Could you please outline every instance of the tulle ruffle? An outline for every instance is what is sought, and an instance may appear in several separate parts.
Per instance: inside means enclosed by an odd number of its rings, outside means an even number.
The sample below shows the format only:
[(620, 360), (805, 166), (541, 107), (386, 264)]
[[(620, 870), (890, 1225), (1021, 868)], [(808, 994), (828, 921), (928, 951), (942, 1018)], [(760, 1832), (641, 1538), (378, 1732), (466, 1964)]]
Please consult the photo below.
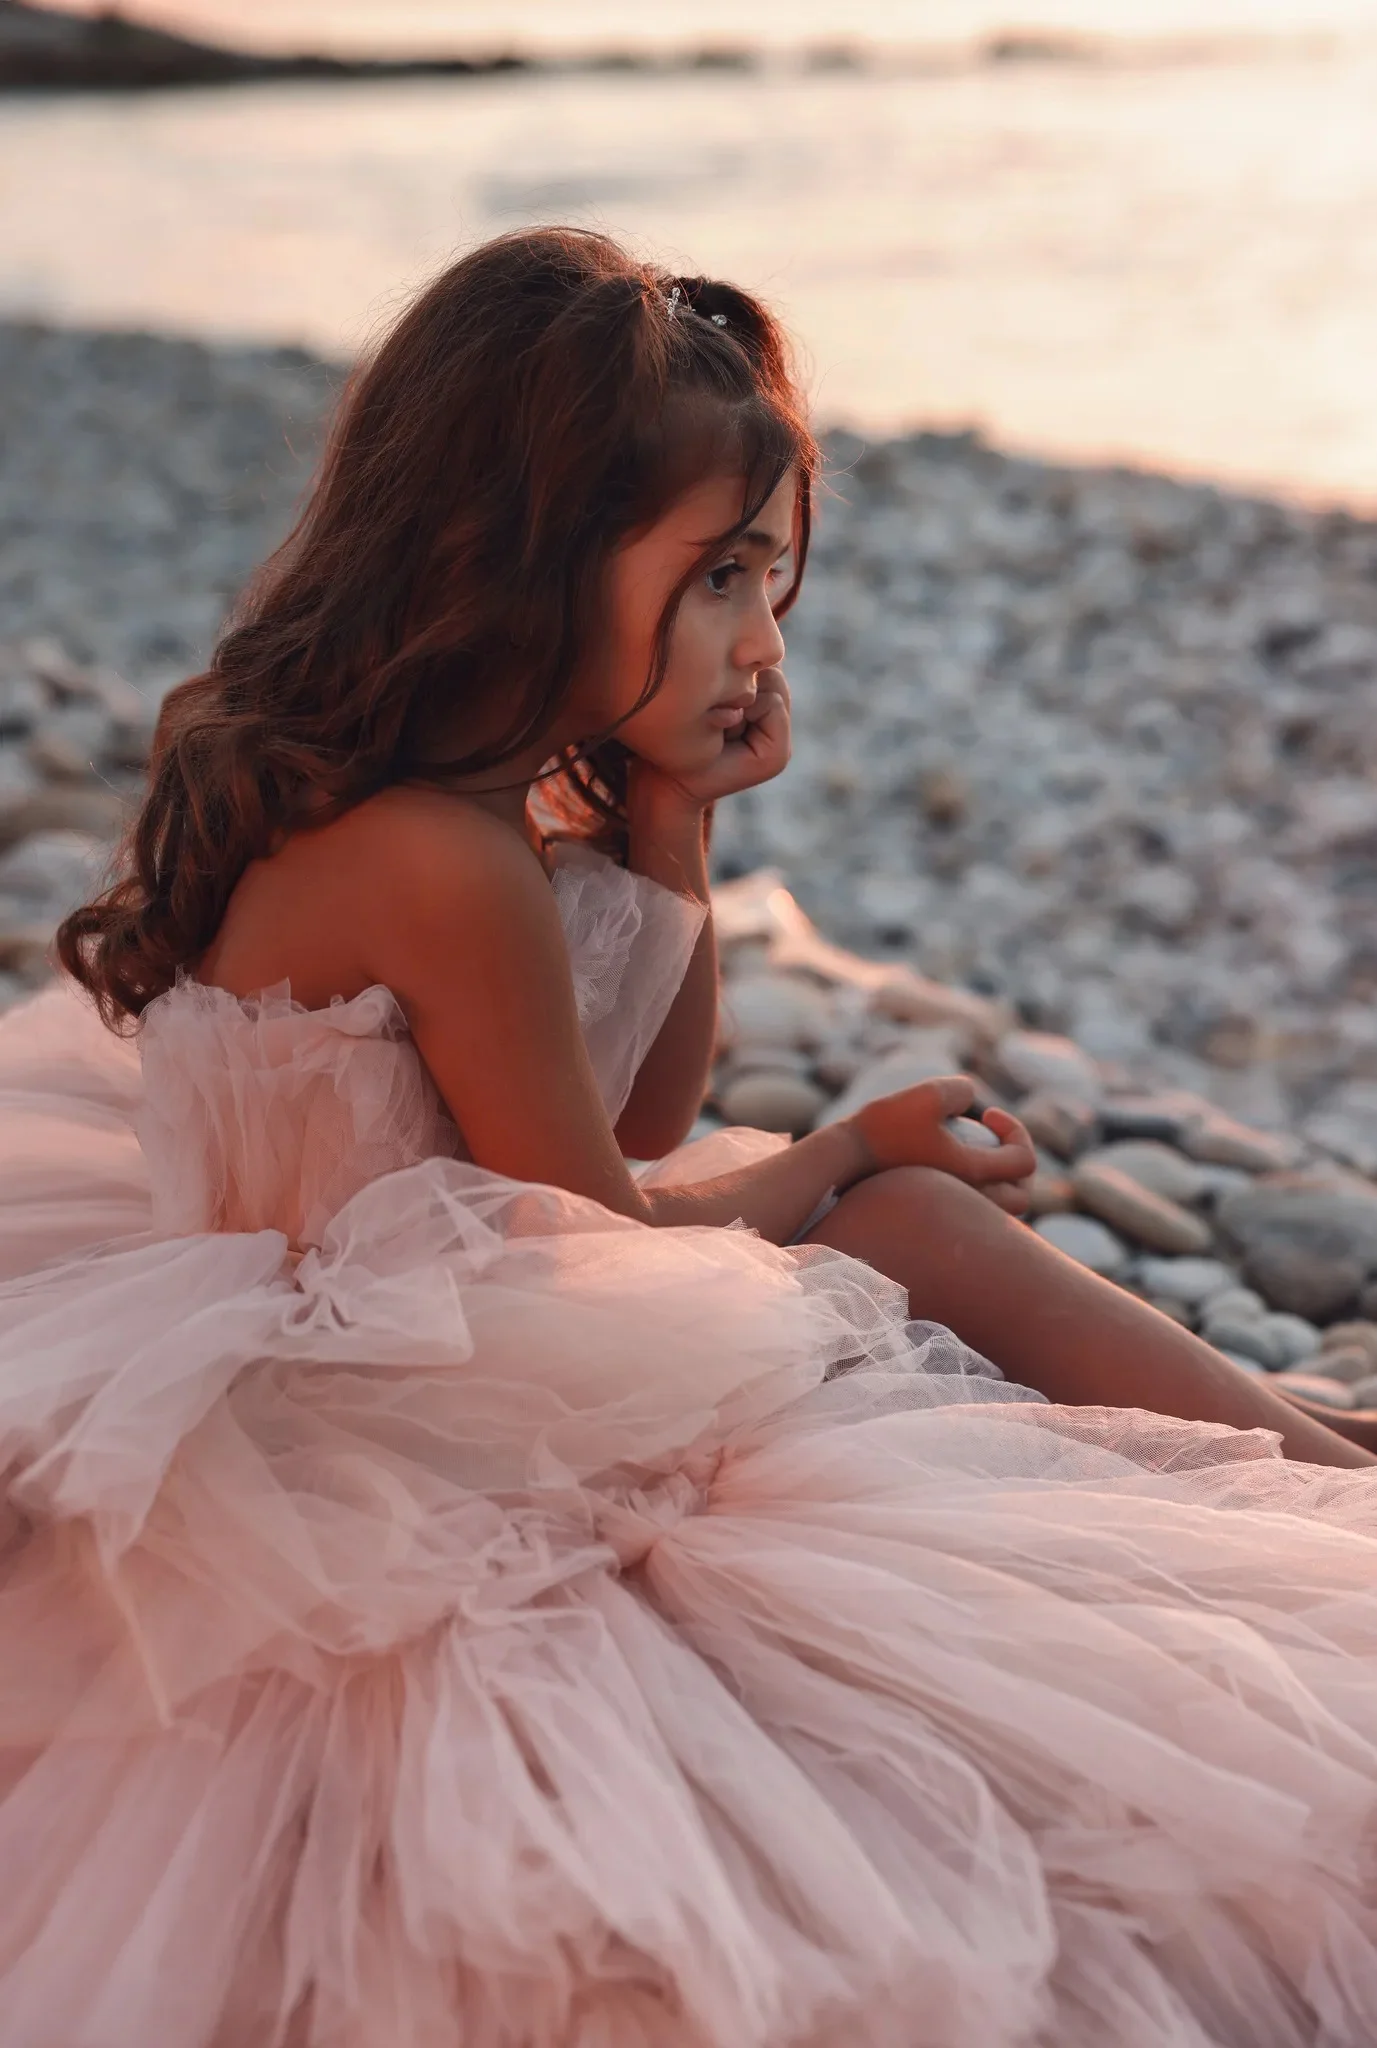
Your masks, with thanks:
[[(417, 1157), (360, 1185), (312, 1232), (270, 1221), (212, 1232), (181, 1213), (133, 1140), (138, 1066), (68, 991), (52, 991), (0, 1024), (0, 1126), (14, 1172), (0, 1187), (0, 1822), (0, 2048), (525, 2048), (1364, 2048), (1377, 2026), (1377, 1496), (1370, 1475), (1284, 1463), (1274, 1437), (1128, 1411), (1056, 1408), (997, 1378), (948, 1334), (908, 1320), (902, 1289), (826, 1247), (775, 1248), (744, 1228), (650, 1230), (562, 1192), (505, 1181), (452, 1156)], [(364, 1018), (222, 1003), (185, 1007), (184, 1075), (210, 1106), (182, 1120), (184, 1162), (260, 1087), (283, 1101), (310, 1075), (312, 1129), (397, 1085), (367, 1061), (408, 1051)], [(724, 1132), (652, 1171), (697, 1178), (779, 1141)], [(291, 1186), (282, 1155), (250, 1135), (243, 1187)]]

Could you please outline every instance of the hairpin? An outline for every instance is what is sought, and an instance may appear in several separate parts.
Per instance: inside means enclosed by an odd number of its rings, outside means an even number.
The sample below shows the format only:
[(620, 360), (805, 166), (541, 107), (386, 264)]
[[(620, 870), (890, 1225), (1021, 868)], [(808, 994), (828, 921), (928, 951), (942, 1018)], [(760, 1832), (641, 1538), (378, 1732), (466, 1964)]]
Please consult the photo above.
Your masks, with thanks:
[[(680, 303), (684, 296), (681, 286), (677, 282), (673, 287), (667, 303), (667, 317), (672, 320), (675, 316)], [(726, 314), (715, 313), (706, 316), (714, 325), (725, 327), (728, 323)], [(690, 310), (698, 310), (690, 305)]]

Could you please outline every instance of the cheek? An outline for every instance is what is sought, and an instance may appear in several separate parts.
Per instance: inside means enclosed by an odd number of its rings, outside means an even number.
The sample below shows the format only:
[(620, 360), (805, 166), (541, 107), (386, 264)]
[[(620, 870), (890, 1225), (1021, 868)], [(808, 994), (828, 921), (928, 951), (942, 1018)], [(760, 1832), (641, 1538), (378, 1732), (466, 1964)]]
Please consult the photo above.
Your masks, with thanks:
[[(698, 701), (721, 665), (710, 623), (688, 611), (687, 605), (680, 613), (671, 637), (664, 680), (641, 716), (661, 725), (683, 719), (686, 710), (698, 707)], [(651, 649), (647, 646), (635, 671), (626, 675), (626, 702), (630, 704), (649, 678)]]

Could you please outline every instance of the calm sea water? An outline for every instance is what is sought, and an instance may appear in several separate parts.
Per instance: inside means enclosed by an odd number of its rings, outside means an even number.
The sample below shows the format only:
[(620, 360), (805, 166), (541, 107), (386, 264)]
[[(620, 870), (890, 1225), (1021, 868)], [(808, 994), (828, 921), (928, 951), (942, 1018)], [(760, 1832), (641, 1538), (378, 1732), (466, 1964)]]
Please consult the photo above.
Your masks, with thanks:
[[(356, 348), (449, 253), (521, 221), (571, 220), (607, 228), (676, 267), (726, 274), (769, 296), (795, 332), (819, 417), (884, 430), (914, 421), (977, 422), (1008, 443), (1055, 453), (1125, 457), (1326, 499), (1377, 502), (1377, 0), (1038, 0), (1037, 23), (1128, 38), (1105, 62), (927, 66), (912, 52), (961, 46), (1013, 17), (985, 0), (873, 1), (865, 33), (899, 53), (856, 71), (809, 71), (786, 53), (791, 45), (847, 39), (856, 11), (835, 1), (596, 0), (172, 0), (151, 13), (236, 39), (371, 48), (752, 40), (782, 53), (757, 74), (511, 77), (0, 102), (0, 311)], [(1190, 48), (1164, 51), (1161, 37), (1189, 34)]]

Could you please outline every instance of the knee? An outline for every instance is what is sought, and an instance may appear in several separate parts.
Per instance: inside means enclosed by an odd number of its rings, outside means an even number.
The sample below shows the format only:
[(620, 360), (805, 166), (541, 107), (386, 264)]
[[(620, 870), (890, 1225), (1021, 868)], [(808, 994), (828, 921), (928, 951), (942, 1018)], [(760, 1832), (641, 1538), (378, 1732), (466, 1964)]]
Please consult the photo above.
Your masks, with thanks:
[(971, 1204), (987, 1207), (975, 1190), (938, 1169), (920, 1166), (904, 1166), (880, 1170), (849, 1188), (819, 1228), (816, 1235), (889, 1233), (898, 1228), (903, 1236), (914, 1241), (933, 1240), (958, 1232)]
[(952, 1186), (951, 1177), (934, 1168), (914, 1165), (881, 1169), (853, 1185), (843, 1199), (856, 1207), (874, 1205), (929, 1206), (940, 1200), (943, 1190)]

